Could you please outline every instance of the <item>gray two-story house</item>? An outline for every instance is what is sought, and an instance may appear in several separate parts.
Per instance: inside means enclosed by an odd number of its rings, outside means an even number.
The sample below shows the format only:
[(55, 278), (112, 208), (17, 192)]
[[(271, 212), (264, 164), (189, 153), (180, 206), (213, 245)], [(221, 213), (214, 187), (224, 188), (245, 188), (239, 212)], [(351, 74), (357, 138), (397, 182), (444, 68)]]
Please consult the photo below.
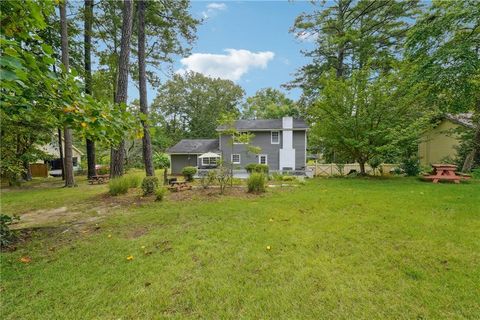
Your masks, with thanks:
[[(228, 164), (234, 163), (236, 169), (243, 169), (247, 164), (254, 163), (268, 164), (270, 171), (283, 171), (304, 170), (306, 165), (307, 125), (303, 120), (290, 117), (285, 117), (281, 119), (251, 120), (238, 120), (234, 122), (233, 126), (238, 134), (249, 133), (253, 136), (248, 143), (240, 143), (241, 139), (232, 139), (230, 126), (220, 126), (216, 129), (219, 134), (219, 139), (184, 139), (167, 150), (171, 158), (171, 168), (173, 174), (180, 174), (184, 166), (194, 166), (200, 169), (215, 168), (220, 157)], [(249, 146), (256, 147), (256, 152), (252, 152)]]

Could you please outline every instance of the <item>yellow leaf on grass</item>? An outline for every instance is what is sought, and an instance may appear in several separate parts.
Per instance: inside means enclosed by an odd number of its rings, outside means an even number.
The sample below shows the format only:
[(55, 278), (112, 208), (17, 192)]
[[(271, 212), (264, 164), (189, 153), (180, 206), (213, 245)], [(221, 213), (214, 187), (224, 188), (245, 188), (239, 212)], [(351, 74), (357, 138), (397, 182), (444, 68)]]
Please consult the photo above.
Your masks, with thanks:
[(267, 250), (271, 250), (271, 246), (267, 246), (266, 249)]
[(134, 257), (131, 255), (129, 255), (126, 259), (129, 261), (133, 260)]
[(23, 263), (29, 263), (31, 262), (31, 258), (27, 256), (24, 256), (20, 258), (20, 261)]

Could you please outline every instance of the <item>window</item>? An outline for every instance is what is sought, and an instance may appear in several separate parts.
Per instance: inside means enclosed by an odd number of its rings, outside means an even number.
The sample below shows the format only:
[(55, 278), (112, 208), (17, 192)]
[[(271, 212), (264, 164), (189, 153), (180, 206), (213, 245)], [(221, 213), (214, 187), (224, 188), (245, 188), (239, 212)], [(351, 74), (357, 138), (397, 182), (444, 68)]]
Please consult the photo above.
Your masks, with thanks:
[(264, 155), (259, 155), (259, 164), (267, 164), (268, 160), (267, 162), (267, 155), (263, 154)]
[(271, 134), (271, 143), (274, 144), (279, 144), (280, 142), (280, 138), (279, 131), (272, 131)]
[(233, 164), (240, 164), (241, 160), (240, 162), (241, 157), (240, 159), (240, 154), (232, 154), (231, 156), (231, 160)]
[(211, 158), (202, 158), (202, 165), (205, 166), (215, 166), (217, 163), (217, 158), (213, 157)]
[(78, 158), (76, 157), (72, 157), (72, 163), (74, 164), (71, 164), (75, 167), (78, 166)]

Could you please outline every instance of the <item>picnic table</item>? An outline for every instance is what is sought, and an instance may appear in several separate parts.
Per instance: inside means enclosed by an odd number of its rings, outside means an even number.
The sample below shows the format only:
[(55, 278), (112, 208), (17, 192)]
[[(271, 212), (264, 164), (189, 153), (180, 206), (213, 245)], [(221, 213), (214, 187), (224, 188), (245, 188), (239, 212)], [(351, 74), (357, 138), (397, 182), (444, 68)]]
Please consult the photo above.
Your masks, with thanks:
[(431, 175), (424, 176), (423, 179), (430, 180), (434, 183), (438, 183), (440, 181), (453, 181), (458, 184), (461, 179), (469, 179), (469, 176), (461, 174), (456, 175), (457, 166), (452, 164), (432, 164), (433, 170)]
[(91, 184), (93, 185), (94, 183), (101, 184), (105, 183), (109, 181), (109, 175), (107, 174), (103, 175), (95, 175), (91, 177), (88, 180), (89, 184)]
[(186, 181), (172, 181), (171, 180), (170, 185), (168, 188), (172, 191), (176, 192), (186, 190), (191, 190), (192, 188), (191, 184), (190, 186)]

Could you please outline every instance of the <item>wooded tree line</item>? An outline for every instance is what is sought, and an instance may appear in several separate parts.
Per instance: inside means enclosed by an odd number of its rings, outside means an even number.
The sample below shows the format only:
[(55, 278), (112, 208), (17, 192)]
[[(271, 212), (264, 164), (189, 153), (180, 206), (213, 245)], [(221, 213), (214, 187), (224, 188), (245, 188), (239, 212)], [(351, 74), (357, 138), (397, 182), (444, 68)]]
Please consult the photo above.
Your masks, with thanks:
[[(154, 175), (151, 152), (164, 150), (183, 138), (215, 138), (217, 122), (224, 113), (249, 119), (278, 118), (286, 115), (305, 118), (310, 124), (309, 147), (312, 152), (320, 152), (336, 161), (359, 161), (363, 172), (365, 164), (381, 161), (415, 161), (419, 136), (440, 113), (475, 112), (476, 130), (465, 143), (464, 172), (480, 162), (480, 83), (479, 32), (480, 6), (477, 1), (435, 1), (428, 5), (414, 0), (357, 1), (343, 0), (313, 2), (313, 12), (299, 15), (293, 23), (292, 34), (313, 41), (315, 49), (303, 53), (311, 59), (285, 87), (302, 89), (299, 101), (292, 101), (280, 90), (265, 87), (246, 99), (244, 90), (232, 81), (212, 78), (193, 72), (170, 75), (166, 81), (160, 81), (160, 76), (176, 56), (188, 55), (201, 21), (192, 17), (187, 0), (131, 1), (86, 0), (82, 3), (62, 1), (56, 6), (51, 1), (1, 1), (1, 154), (1, 174), (13, 181), (28, 177), (28, 163), (47, 156), (37, 147), (50, 141), (53, 132), (59, 132), (59, 144), (65, 143), (64, 165), (66, 186), (74, 186), (71, 155), (72, 140), (86, 147), (88, 176), (94, 175), (98, 159), (110, 161), (110, 172), (113, 177), (123, 175), (125, 165), (133, 165), (132, 159), (137, 159), (149, 175)], [(128, 81), (133, 81), (139, 90), (139, 100), (127, 105)], [(159, 89), (153, 103), (148, 107), (147, 84)]]
[(433, 1), (430, 5), (414, 0), (385, 1), (349, 0), (336, 0), (331, 2), (316, 2), (314, 12), (298, 16), (291, 31), (299, 36), (314, 39), (314, 50), (305, 53), (312, 61), (297, 72), (296, 78), (286, 86), (302, 88), (303, 93), (299, 102), (305, 111), (304, 115), (312, 125), (311, 140), (325, 154), (335, 154), (336, 161), (356, 161), (360, 163), (362, 174), (366, 163), (384, 161), (416, 162), (419, 135), (430, 127), (437, 114), (448, 113), (474, 112), (475, 134), (466, 144), (468, 156), (464, 159), (463, 171), (469, 171), (475, 163), (480, 164), (480, 53), (480, 3), (474, 0), (458, 1)]

